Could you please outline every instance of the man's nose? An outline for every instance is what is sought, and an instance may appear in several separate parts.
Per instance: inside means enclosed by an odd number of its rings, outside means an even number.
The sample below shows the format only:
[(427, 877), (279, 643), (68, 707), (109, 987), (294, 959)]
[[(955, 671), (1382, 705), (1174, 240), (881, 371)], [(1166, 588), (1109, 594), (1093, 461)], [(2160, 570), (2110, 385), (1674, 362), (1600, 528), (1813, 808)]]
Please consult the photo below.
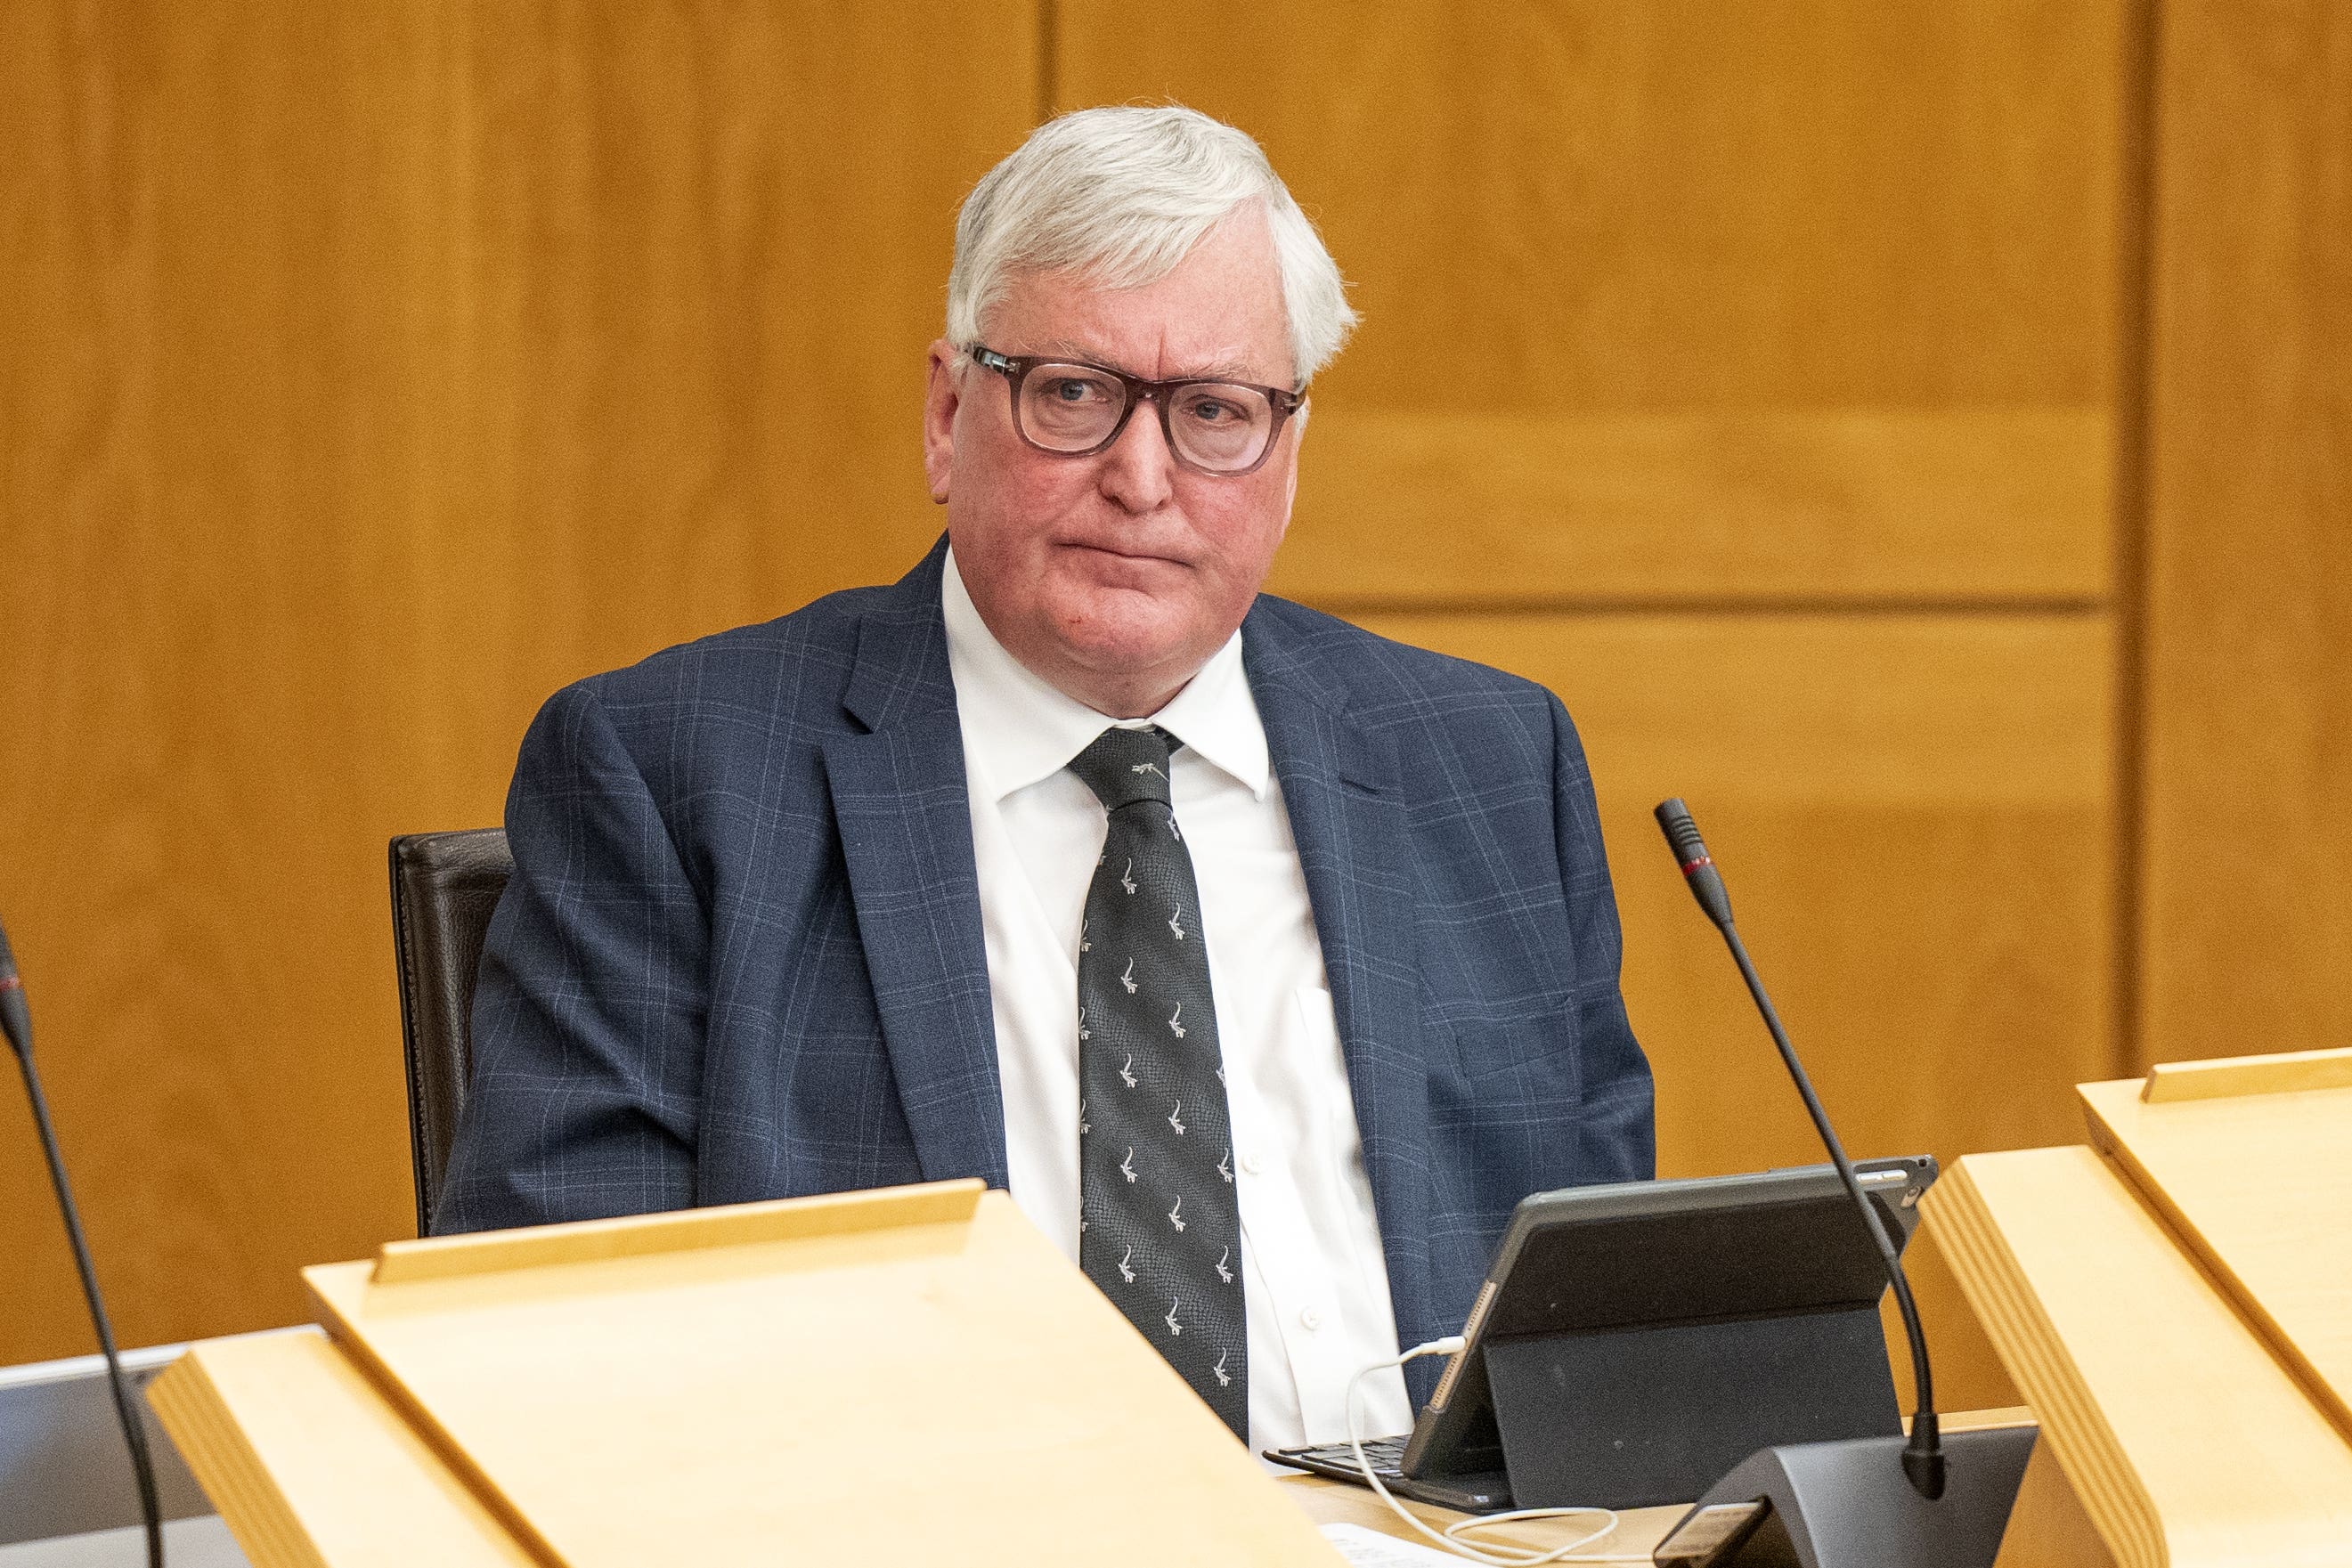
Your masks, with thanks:
[(1146, 513), (1164, 504), (1172, 497), (1175, 463), (1167, 444), (1157, 402), (1145, 398), (1131, 411), (1126, 429), (1102, 455), (1098, 484), (1102, 493), (1130, 512)]

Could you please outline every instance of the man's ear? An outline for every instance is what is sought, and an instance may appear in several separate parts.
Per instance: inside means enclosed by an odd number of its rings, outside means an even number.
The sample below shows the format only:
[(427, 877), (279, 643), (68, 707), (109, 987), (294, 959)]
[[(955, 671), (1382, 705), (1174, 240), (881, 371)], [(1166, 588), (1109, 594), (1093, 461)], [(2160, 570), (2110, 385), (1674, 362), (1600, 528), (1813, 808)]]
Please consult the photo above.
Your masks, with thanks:
[(1298, 480), (1298, 465), (1309, 407), (1303, 403), (1294, 415), (1289, 437), (1294, 444), (1288, 466), (1284, 504), (1285, 528), (1286, 529)]
[(957, 351), (944, 338), (931, 343), (928, 357), (928, 380), (923, 434), (924, 462), (930, 497), (936, 505), (948, 500), (954, 456), (954, 423), (960, 399), (956, 371)]

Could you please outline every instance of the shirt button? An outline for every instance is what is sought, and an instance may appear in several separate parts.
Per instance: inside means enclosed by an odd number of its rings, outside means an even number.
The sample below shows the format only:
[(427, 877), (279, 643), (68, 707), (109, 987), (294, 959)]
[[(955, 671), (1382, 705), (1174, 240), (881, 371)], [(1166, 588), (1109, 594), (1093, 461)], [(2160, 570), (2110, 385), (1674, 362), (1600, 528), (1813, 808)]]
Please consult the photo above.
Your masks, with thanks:
[(1263, 1163), (1256, 1152), (1247, 1152), (1242, 1157), (1241, 1166), (1244, 1172), (1254, 1176), (1262, 1173)]
[(1309, 1333), (1318, 1330), (1323, 1321), (1322, 1314), (1316, 1309), (1310, 1307), (1301, 1311), (1298, 1318), (1302, 1327)]

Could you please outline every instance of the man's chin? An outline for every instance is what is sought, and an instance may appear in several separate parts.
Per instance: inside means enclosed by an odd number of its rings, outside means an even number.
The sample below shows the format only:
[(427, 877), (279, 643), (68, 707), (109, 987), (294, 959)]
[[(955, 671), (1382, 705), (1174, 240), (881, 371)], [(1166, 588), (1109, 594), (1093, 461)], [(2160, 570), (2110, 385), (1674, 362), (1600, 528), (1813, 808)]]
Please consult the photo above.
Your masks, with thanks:
[(1103, 573), (1058, 572), (1047, 590), (1052, 621), (1073, 646), (1112, 649), (1133, 644), (1166, 643), (1181, 638), (1185, 624), (1198, 612), (1180, 584), (1161, 579), (1156, 581), (1103, 580)]
[[(1065, 639), (1064, 653), (1070, 664), (1100, 677), (1117, 680), (1159, 677), (1183, 665), (1183, 638), (1164, 633), (1157, 625), (1131, 623), (1124, 625), (1094, 624)], [(1192, 671), (1182, 671), (1185, 679)]]
[(1119, 690), (1129, 706), (1146, 687), (1170, 695), (1190, 679), (1215, 645), (1193, 657), (1200, 640), (1192, 621), (1180, 608), (1138, 594), (1091, 595), (1079, 614), (1059, 619), (1056, 653), (1059, 662), (1088, 689), (1088, 701)]

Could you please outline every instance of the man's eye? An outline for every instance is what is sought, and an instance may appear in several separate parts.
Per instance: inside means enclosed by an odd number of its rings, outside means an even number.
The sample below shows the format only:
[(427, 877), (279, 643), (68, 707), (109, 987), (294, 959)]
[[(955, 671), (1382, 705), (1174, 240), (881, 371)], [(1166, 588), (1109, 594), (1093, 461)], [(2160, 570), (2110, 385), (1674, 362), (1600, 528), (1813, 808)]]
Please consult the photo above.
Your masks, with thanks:
[(1059, 401), (1075, 403), (1085, 402), (1101, 395), (1099, 387), (1093, 382), (1076, 378), (1058, 378), (1048, 385), (1048, 395)]
[(1192, 401), (1186, 411), (1196, 422), (1205, 423), (1227, 423), (1246, 419), (1244, 412), (1235, 405), (1220, 400), (1203, 398)]

